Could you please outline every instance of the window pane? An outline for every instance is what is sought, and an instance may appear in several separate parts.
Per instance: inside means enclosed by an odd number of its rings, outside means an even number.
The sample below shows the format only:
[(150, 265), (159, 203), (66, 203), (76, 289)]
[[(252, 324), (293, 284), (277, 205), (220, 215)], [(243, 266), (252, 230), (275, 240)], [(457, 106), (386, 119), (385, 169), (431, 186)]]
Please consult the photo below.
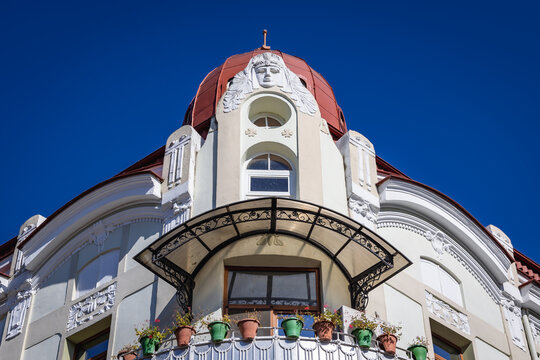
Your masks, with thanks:
[(312, 271), (311, 273), (296, 273), (282, 274), (273, 276), (272, 287), (272, 304), (277, 305), (310, 306), (317, 306), (316, 298), (315, 275)]
[(262, 305), (267, 304), (268, 275), (264, 273), (249, 273), (230, 271), (229, 274), (229, 290), (229, 304), (257, 304)]
[(461, 360), (460, 351), (457, 349), (442, 341), (435, 337), (433, 337), (433, 339), (434, 353), (440, 357), (447, 360)]
[(250, 182), (250, 191), (278, 192), (288, 192), (289, 188), (288, 189), (289, 178), (260, 177), (251, 177)]
[(113, 279), (117, 275), (117, 271), (119, 258), (119, 250), (114, 250), (104, 254), (100, 258), (100, 269), (99, 276), (97, 280), (96, 287), (98, 287), (107, 282)]
[(261, 127), (266, 127), (266, 119), (265, 117), (262, 117), (257, 119), (253, 122), (256, 126)]
[(265, 153), (265, 155), (261, 155), (254, 158), (249, 164), (247, 168), (251, 170), (268, 170), (268, 157)]
[(287, 161), (282, 158), (275, 155), (270, 155), (270, 170), (291, 170), (291, 168)]
[(280, 127), (281, 125), (281, 124), (278, 120), (271, 117), (268, 117), (267, 119), (268, 127), (271, 128), (276, 127)]

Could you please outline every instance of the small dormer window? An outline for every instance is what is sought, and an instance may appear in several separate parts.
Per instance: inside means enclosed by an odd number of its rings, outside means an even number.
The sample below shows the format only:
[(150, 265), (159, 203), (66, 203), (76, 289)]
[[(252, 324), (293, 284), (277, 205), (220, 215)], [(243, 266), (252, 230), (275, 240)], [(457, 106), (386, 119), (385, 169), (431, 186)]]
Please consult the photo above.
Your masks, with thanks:
[(291, 194), (291, 181), (292, 167), (288, 161), (277, 155), (268, 153), (256, 156), (249, 161), (246, 168), (248, 191), (248, 195), (260, 196), (277, 195), (289, 197)]

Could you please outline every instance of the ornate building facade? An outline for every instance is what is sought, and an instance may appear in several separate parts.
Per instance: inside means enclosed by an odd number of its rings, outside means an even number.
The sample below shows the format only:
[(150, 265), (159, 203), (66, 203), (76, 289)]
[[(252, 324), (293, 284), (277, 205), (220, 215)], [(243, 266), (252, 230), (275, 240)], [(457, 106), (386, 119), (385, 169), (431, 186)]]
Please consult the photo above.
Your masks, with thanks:
[(377, 156), (373, 144), (360, 133), (346, 128), (345, 118), (327, 81), (302, 59), (266, 47), (230, 57), (203, 79), (179, 129), (167, 137), (164, 146), (115, 176), (82, 193), (47, 218), (37, 214), (21, 225), (18, 235), (0, 247), (0, 355), (7, 359), (99, 359), (116, 354), (121, 347), (136, 340), (133, 328), (145, 320), (169, 323), (177, 309), (218, 317), (225, 313), (236, 316), (254, 308), (262, 311), (262, 326), (277, 327), (279, 314), (301, 311), (321, 312), (324, 304), (340, 309), (345, 325), (329, 344), (320, 342), (308, 331), (298, 341), (285, 340), (275, 329), (247, 344), (233, 336), (219, 345), (209, 343), (203, 334), (195, 336), (188, 350), (167, 345), (155, 355), (158, 359), (222, 357), (232, 358), (359, 359), (394, 358), (376, 348), (360, 350), (348, 335), (350, 318), (361, 310), (380, 323), (399, 324), (403, 328), (396, 357), (408, 358), (412, 355), (403, 349), (418, 335), (430, 339), (429, 358), (477, 360), (538, 359), (540, 351), (540, 266), (513, 248), (510, 240), (497, 226), (483, 226), (459, 204), (433, 188), (415, 181)]

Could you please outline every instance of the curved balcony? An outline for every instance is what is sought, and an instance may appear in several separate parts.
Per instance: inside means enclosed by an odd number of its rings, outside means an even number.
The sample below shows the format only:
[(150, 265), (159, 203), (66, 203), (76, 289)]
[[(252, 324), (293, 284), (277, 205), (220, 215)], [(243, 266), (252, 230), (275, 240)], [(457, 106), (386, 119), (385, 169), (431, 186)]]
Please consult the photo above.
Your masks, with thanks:
[[(396, 359), (405, 360), (412, 359), (411, 353), (404, 349), (398, 348), (395, 355), (391, 355), (380, 349), (378, 341), (373, 340), (371, 348), (362, 348), (356, 345), (354, 337), (348, 334), (338, 332), (334, 332), (333, 340), (329, 342), (321, 342), (318, 338), (302, 336), (296, 340), (288, 338), (279, 334), (281, 329), (273, 327), (260, 327), (258, 333), (267, 333), (268, 335), (257, 336), (253, 341), (245, 341), (241, 339), (238, 331), (230, 330), (228, 338), (221, 342), (211, 342), (208, 332), (196, 334), (191, 340), (190, 346), (186, 348), (177, 348), (175, 339), (168, 339), (160, 350), (151, 356), (139, 356), (138, 359), (166, 360), (369, 360)], [(312, 331), (310, 328), (302, 331)]]

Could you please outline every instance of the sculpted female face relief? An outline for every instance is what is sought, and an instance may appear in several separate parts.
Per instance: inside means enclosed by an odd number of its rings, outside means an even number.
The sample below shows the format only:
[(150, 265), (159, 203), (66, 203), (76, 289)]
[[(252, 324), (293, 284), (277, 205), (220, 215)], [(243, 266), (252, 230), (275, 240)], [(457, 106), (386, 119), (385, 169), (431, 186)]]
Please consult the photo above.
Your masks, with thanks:
[(283, 75), (279, 67), (271, 65), (259, 65), (261, 66), (255, 67), (255, 71), (257, 80), (260, 86), (267, 88), (273, 86), (281, 86), (283, 83)]

